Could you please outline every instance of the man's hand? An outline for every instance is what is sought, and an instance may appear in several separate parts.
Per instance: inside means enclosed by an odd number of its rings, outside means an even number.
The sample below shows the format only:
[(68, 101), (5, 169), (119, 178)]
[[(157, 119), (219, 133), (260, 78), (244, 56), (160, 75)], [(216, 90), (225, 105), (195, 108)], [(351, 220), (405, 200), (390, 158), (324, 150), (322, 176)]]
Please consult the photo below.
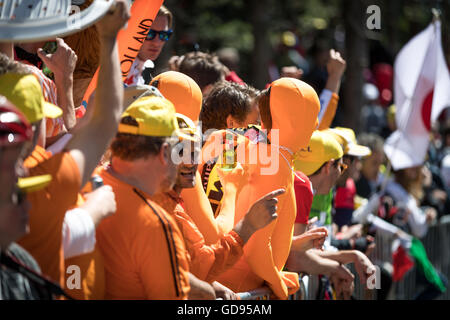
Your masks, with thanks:
[(356, 239), (362, 236), (363, 226), (362, 224), (357, 224), (350, 226), (343, 232), (342, 233), (342, 238), (345, 239)]
[(262, 228), (266, 226), (277, 218), (277, 206), (278, 200), (276, 197), (281, 195), (285, 193), (285, 189), (278, 189), (267, 194), (254, 203), (249, 210), (242, 220), (235, 226), (234, 231), (239, 234), (242, 240), (246, 243), (253, 233)]
[(330, 279), (336, 291), (336, 295), (338, 300), (346, 300), (350, 299), (354, 289), (354, 277), (352, 273), (348, 269), (348, 268), (343, 265), (339, 265), (335, 269), (330, 276)]
[(110, 185), (106, 185), (96, 189), (92, 192), (84, 194), (86, 200), (84, 204), (79, 207), (84, 208), (90, 215), (96, 227), (103, 219), (115, 213), (116, 211), (116, 206), (115, 195)]
[(311, 230), (316, 228), (318, 227), (314, 224), (318, 221), (318, 218), (316, 217), (312, 217), (314, 218), (309, 219), (307, 224), (306, 231)]
[(353, 250), (354, 256), (355, 256), (353, 261), (355, 268), (355, 269), (358, 274), (360, 279), (360, 283), (363, 284), (367, 283), (367, 278), (371, 276), (375, 271), (376, 273), (376, 268), (365, 254), (359, 251), (355, 250)]
[(53, 54), (48, 54), (41, 48), (38, 49), (37, 54), (45, 64), (54, 74), (54, 80), (57, 90), (57, 99), (58, 105), (63, 111), (63, 118), (66, 129), (71, 130), (76, 124), (75, 108), (73, 100), (73, 73), (75, 69), (77, 60), (77, 56), (73, 50), (60, 38), (56, 38), (57, 45), (57, 49)]
[(327, 69), (329, 76), (333, 76), (336, 77), (341, 78), (346, 68), (346, 62), (341, 56), (339, 52), (334, 50), (335, 49), (331, 49), (330, 52), (330, 57), (327, 63)]
[(244, 174), (244, 170), (239, 162), (237, 164), (236, 162), (236, 167), (231, 170), (222, 170), (219, 165), (218, 167), (217, 165), (217, 172), (221, 183), (224, 188), (225, 189), (230, 186), (234, 186), (236, 189), (239, 188), (240, 183), (242, 183)]
[(244, 222), (249, 224), (255, 231), (260, 229), (264, 227), (277, 218), (277, 205), (278, 201), (277, 197), (285, 193), (285, 189), (278, 189), (267, 194), (254, 203), (244, 218)]
[(331, 48), (330, 53), (330, 57), (327, 63), (328, 79), (325, 88), (337, 94), (339, 91), (341, 83), (341, 79), (346, 68), (346, 61), (341, 57), (340, 53)]
[(215, 292), (216, 298), (221, 298), (224, 300), (239, 300), (239, 299), (238, 295), (231, 290), (220, 283), (216, 281), (215, 281), (211, 284)]
[(59, 78), (62, 80), (69, 77), (73, 80), (73, 72), (74, 72), (77, 60), (77, 56), (73, 50), (60, 38), (56, 38), (57, 46), (57, 50), (52, 54), (48, 54), (41, 48), (37, 49), (37, 54), (49, 69), (54, 73), (56, 82)]
[(283, 77), (289, 77), (298, 79), (302, 79), (301, 78), (303, 74), (303, 70), (294, 66), (284, 66), (286, 67), (282, 67), (280, 76)]
[(124, 26), (130, 18), (130, 10), (128, 4), (126, 0), (116, 0), (115, 6), (113, 4), (112, 12), (108, 12), (96, 25), (97, 30), (100, 38), (113, 38), (115, 39), (118, 33)]
[(309, 230), (300, 235), (293, 236), (292, 241), (291, 250), (300, 251), (305, 251), (313, 248), (317, 249), (321, 249), (325, 240), (328, 235), (328, 231), (325, 227), (322, 227)]

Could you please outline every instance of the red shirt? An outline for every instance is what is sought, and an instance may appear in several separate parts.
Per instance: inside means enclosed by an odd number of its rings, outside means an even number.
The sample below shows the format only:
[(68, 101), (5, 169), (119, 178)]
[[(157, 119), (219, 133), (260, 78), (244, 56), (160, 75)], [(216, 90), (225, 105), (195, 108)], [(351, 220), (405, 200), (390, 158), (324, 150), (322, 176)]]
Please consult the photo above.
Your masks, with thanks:
[(313, 198), (313, 194), (312, 187), (311, 183), (308, 177), (303, 173), (299, 171), (296, 171), (296, 175), (294, 177), (294, 188), (295, 196), (296, 200), (297, 212), (295, 223), (307, 224)]
[(341, 208), (350, 209), (354, 210), (354, 198), (356, 194), (356, 189), (355, 184), (353, 179), (349, 178), (350, 179), (347, 179), (345, 187), (339, 187), (336, 189), (335, 200), (335, 207), (336, 209)]

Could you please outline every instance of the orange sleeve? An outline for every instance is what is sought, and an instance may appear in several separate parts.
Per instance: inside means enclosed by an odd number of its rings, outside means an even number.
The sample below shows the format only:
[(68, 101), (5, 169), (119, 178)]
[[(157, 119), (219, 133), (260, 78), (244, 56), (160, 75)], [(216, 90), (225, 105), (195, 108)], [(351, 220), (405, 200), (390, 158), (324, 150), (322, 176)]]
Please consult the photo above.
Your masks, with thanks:
[(182, 232), (186, 245), (188, 251), (190, 255), (190, 272), (200, 279), (209, 282), (214, 281), (221, 274), (236, 263), (243, 254), (243, 242), (239, 235), (233, 231), (221, 237), (218, 242), (212, 245), (206, 245), (202, 235), (192, 220), (186, 212), (180, 210), (176, 210), (175, 215), (178, 225)]
[(205, 162), (221, 155), (223, 150), (223, 143), (226, 130), (219, 130), (210, 135), (202, 149), (202, 162), (196, 174), (196, 184), (194, 188), (182, 189), (181, 196), (184, 202), (186, 211), (192, 218), (205, 239), (206, 244), (210, 245), (215, 243), (224, 235), (231, 231), (235, 224), (236, 198), (237, 186), (233, 186), (232, 184), (223, 186), (223, 194), (222, 203), (219, 212), (215, 218), (210, 202), (204, 190), (200, 173)]
[(339, 99), (339, 97), (336, 93), (332, 92), (332, 98), (331, 98), (321, 121), (319, 125), (318, 130), (323, 130), (328, 129), (331, 125), (336, 113), (337, 108)]
[(197, 170), (196, 177), (196, 184), (194, 188), (186, 188), (182, 190), (181, 197), (183, 200), (185, 209), (189, 214), (204, 237), (206, 244), (211, 244), (215, 243), (219, 240), (220, 234), (218, 226), (213, 214), (210, 203), (203, 189), (200, 174)]
[(190, 289), (189, 280), (189, 269), (186, 250), (182, 235), (174, 220), (162, 211), (158, 210), (161, 226), (153, 229), (149, 232), (148, 226), (144, 226), (138, 233), (131, 250), (131, 259), (135, 260), (136, 270), (137, 275), (142, 283), (147, 299), (176, 300), (187, 299), (188, 293)]

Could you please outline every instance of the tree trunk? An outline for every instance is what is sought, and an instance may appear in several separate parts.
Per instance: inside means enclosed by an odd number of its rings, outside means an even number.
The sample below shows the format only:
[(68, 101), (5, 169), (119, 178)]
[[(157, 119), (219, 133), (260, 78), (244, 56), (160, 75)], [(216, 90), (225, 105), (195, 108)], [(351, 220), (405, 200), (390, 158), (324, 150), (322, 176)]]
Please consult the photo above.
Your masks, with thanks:
[(273, 5), (270, 0), (251, 0), (249, 3), (250, 20), (253, 28), (254, 45), (253, 49), (251, 70), (251, 80), (253, 86), (259, 89), (264, 89), (266, 84), (270, 82), (270, 79), (268, 69), (272, 55), (272, 48), (269, 37), (270, 17), (270, 6)]
[(365, 35), (366, 27), (366, 7), (363, 0), (342, 0), (344, 17), (346, 57), (347, 65), (345, 79), (345, 85), (343, 89), (344, 101), (344, 105), (340, 104), (340, 109), (344, 114), (342, 120), (344, 126), (352, 128), (356, 131), (363, 128), (359, 128), (360, 110), (363, 104), (362, 88), (364, 83), (363, 71), (368, 65), (368, 54), (367, 43)]

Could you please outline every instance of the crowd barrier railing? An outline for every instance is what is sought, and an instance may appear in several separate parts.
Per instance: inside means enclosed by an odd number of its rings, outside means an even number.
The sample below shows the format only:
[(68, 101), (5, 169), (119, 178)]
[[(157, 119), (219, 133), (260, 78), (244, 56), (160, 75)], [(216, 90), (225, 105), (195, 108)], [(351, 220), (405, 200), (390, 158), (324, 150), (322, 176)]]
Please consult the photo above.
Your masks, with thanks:
[[(246, 292), (241, 292), (237, 294), (240, 300), (269, 300), (273, 293), (271, 289), (267, 286), (263, 286), (263, 287), (253, 290)], [(300, 287), (298, 291), (293, 294), (288, 296), (288, 300), (305, 300), (307, 296), (307, 291), (309, 275), (304, 274), (300, 273), (299, 276), (299, 281)]]
[[(430, 227), (425, 237), (421, 239), (426, 250), (429, 258), (435, 268), (446, 276), (450, 281), (450, 252), (449, 248), (450, 242), (450, 215), (447, 219), (443, 219), (437, 224)], [(387, 299), (413, 299), (415, 293), (418, 286), (416, 283), (416, 269), (412, 268), (404, 277), (401, 281), (392, 283), (391, 293)], [(318, 276), (304, 274), (300, 272), (299, 277), (300, 289), (294, 294), (289, 296), (287, 300), (316, 300), (319, 284), (319, 280)], [(353, 297), (358, 300), (376, 300), (376, 290), (370, 290), (360, 283), (359, 278), (353, 265), (351, 264), (347, 266), (355, 276), (354, 282), (355, 286)], [(241, 300), (269, 300), (273, 292), (266, 286), (260, 288), (246, 292), (236, 293)], [(385, 240), (377, 236), (375, 240), (378, 246), (374, 252), (370, 257), (372, 261), (381, 261), (386, 259), (391, 253), (388, 244)], [(445, 293), (440, 296), (439, 300), (450, 300), (450, 288)]]

